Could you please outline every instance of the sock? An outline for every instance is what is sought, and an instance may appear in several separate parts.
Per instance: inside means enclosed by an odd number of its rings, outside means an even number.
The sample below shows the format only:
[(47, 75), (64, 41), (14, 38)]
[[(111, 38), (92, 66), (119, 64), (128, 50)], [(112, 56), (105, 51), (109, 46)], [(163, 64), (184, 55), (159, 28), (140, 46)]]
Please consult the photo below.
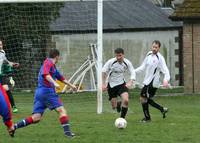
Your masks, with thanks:
[(13, 124), (11, 120), (9, 120), (3, 123), (9, 128), (11, 128)]
[(29, 125), (33, 123), (33, 121), (32, 117), (27, 117), (29, 118), (24, 119), (16, 124), (15, 125), (15, 129), (21, 128)]
[(68, 136), (72, 136), (72, 134), (70, 130), (69, 117), (67, 116), (63, 116), (60, 118), (60, 122), (64, 130), (64, 134)]
[(7, 91), (6, 91), (9, 98), (10, 103), (12, 108), (15, 107), (15, 104), (13, 96), (11, 91), (9, 90)]
[(125, 118), (126, 115), (128, 110), (128, 107), (122, 107), (121, 110), (121, 118)]
[(117, 112), (120, 113), (122, 108), (121, 107), (121, 101), (118, 101), (117, 104)]
[(162, 112), (163, 112), (163, 107), (161, 106), (151, 99), (148, 99), (148, 102), (149, 104)]
[(142, 106), (145, 118), (148, 119), (150, 119), (149, 108), (148, 103), (143, 103)]

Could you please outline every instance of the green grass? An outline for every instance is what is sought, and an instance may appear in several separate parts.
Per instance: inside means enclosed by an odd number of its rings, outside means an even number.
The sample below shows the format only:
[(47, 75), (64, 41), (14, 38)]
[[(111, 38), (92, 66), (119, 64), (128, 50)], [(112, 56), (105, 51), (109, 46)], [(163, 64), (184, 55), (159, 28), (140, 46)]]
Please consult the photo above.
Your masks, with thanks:
[[(199, 133), (200, 129), (199, 121), (200, 117), (200, 96), (197, 95), (193, 96), (159, 96), (155, 98), (156, 101), (166, 106), (170, 109), (166, 119), (162, 119), (160, 112), (155, 109), (151, 108), (150, 109), (152, 117), (152, 122), (143, 124), (138, 121), (143, 117), (143, 115), (139, 101), (139, 89), (131, 92), (129, 111), (127, 118), (128, 125), (126, 129), (120, 130), (114, 127), (114, 121), (119, 115), (112, 111), (106, 95), (104, 95), (104, 110), (103, 114), (99, 115), (96, 114), (96, 99), (94, 93), (85, 93), (65, 95), (61, 95), (64, 104), (67, 109), (70, 116), (71, 128), (78, 136), (73, 139), (68, 139), (63, 135), (63, 131), (59, 123), (58, 117), (56, 112), (47, 110), (44, 115), (42, 121), (38, 124), (33, 125), (16, 131), (15, 138), (10, 138), (6, 131), (6, 127), (1, 122), (0, 129), (0, 143), (68, 143), (66, 142), (74, 143), (199, 143), (200, 139)], [(19, 111), (18, 113), (13, 115), (14, 122), (18, 121), (23, 118), (31, 114), (33, 103), (33, 94), (27, 93), (16, 93), (15, 98)], [(160, 94), (167, 93), (163, 91), (159, 91)]]

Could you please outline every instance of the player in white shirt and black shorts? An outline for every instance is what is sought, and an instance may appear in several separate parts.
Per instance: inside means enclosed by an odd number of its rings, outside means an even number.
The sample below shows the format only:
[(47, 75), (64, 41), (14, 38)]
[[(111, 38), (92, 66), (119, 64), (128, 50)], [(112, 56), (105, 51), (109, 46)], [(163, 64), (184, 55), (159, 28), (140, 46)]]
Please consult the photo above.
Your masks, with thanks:
[(154, 42), (153, 40), (151, 51), (147, 53), (147, 54), (143, 62), (140, 67), (139, 67), (135, 70), (136, 74), (140, 73), (141, 72), (145, 72), (144, 82), (143, 80), (143, 82), (144, 86), (141, 91), (140, 99), (140, 103), (141, 102), (144, 114), (144, 118), (140, 121), (145, 122), (151, 121), (151, 117), (149, 111), (149, 105), (150, 105), (157, 109), (162, 113), (164, 119), (166, 116), (167, 111), (168, 113), (168, 108), (164, 107), (163, 107), (154, 101), (153, 98), (156, 92), (160, 85), (160, 73), (163, 73), (164, 77), (163, 81), (163, 85), (164, 87), (168, 87), (169, 85), (170, 76), (169, 71), (166, 64), (164, 57), (159, 52), (161, 44), (160, 41), (156, 40)]
[[(119, 117), (125, 118), (126, 115), (128, 110), (128, 106), (129, 98), (128, 89), (132, 86), (135, 79), (135, 72), (134, 67), (133, 67), (131, 62), (128, 59), (124, 58), (124, 51), (122, 48), (119, 48), (115, 49), (115, 58), (109, 59), (105, 64), (103, 67), (102, 72), (102, 77), (103, 83), (102, 87), (103, 91), (107, 90), (109, 95), (109, 99), (111, 102), (111, 104), (113, 109), (117, 109), (117, 112), (121, 112), (121, 116)], [(128, 82), (126, 84), (124, 74), (128, 70), (130, 74), (130, 78)], [(117, 101), (117, 97), (120, 96), (122, 100), (123, 101)]]

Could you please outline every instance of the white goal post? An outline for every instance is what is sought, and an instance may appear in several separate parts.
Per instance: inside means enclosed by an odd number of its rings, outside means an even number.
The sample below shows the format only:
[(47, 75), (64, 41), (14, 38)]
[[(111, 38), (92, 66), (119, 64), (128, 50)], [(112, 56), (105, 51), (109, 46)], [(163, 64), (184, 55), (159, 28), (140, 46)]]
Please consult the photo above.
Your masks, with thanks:
[(98, 6), (97, 4), (98, 9), (97, 18), (98, 16), (97, 27), (97, 54), (98, 52), (97, 59), (97, 113), (100, 114), (102, 113), (103, 100), (102, 97), (102, 56), (103, 40), (103, 0), (98, 0)]

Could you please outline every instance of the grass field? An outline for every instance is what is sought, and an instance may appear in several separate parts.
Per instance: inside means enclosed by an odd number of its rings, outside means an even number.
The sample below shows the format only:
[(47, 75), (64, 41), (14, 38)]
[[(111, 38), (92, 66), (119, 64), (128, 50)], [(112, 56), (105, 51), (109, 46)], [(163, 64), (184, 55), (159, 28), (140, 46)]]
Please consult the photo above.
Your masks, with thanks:
[[(56, 112), (47, 110), (44, 115), (43, 119), (39, 124), (30, 126), (16, 131), (15, 138), (10, 138), (6, 131), (6, 128), (1, 121), (0, 128), (0, 143), (64, 143), (68, 142), (73, 143), (200, 143), (200, 137), (199, 135), (200, 131), (200, 96), (196, 95), (182, 96), (159, 96), (154, 99), (164, 105), (169, 107), (170, 111), (167, 115), (167, 119), (162, 119), (160, 112), (150, 107), (152, 118), (152, 122), (148, 123), (140, 123), (139, 121), (143, 116), (140, 104), (139, 103), (138, 96), (139, 92), (135, 91), (131, 93), (129, 111), (127, 118), (128, 125), (126, 129), (120, 130), (114, 127), (114, 121), (119, 115), (112, 111), (106, 95), (104, 95), (104, 113), (100, 115), (96, 115), (96, 99), (94, 93), (83, 93), (77, 94), (61, 95), (63, 101), (68, 110), (70, 116), (71, 128), (77, 135), (77, 137), (73, 139), (69, 139), (64, 136), (62, 128), (59, 123)], [(19, 111), (18, 113), (13, 115), (14, 121), (15, 122), (31, 114), (33, 102), (33, 94), (29, 93), (16, 93), (15, 98)], [(165, 94), (170, 91), (161, 91), (158, 93)]]

